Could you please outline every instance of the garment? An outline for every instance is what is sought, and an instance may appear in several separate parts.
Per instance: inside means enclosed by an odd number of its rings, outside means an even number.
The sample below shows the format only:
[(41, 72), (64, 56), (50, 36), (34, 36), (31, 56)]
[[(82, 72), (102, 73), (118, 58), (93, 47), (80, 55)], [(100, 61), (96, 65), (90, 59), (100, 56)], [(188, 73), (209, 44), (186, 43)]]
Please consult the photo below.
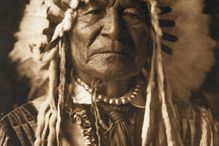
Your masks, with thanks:
[(34, 106), (30, 103), (28, 103), (24, 105), (18, 108), (17, 108), (8, 114), (3, 117), (0, 121), (0, 145), (3, 146), (28, 146), (33, 145), (34, 140), (35, 138), (35, 134), (34, 132), (36, 128), (36, 123), (37, 111)]
[[(33, 143), (35, 139), (34, 132), (36, 128), (37, 109), (36, 111), (36, 109), (31, 102), (30, 102), (16, 109), (5, 116), (1, 119), (0, 128), (0, 145), (3, 146), (17, 146), (19, 145), (24, 146), (28, 146), (33, 145)], [(133, 142), (134, 144), (138, 143), (137, 138), (138, 140), (142, 129), (138, 129), (142, 126), (141, 125), (137, 120), (138, 118), (142, 119), (143, 114), (143, 110), (133, 107), (132, 108), (132, 112), (129, 113), (130, 120), (131, 130), (133, 134), (136, 138)], [(89, 111), (91, 106), (87, 105), (75, 105), (75, 109), (74, 107), (75, 113), (73, 114), (78, 114), (82, 111), (85, 110)], [(64, 118), (67, 118), (69, 120), (65, 121), (69, 124), (72, 124), (72, 122), (68, 122), (72, 120), (71, 118), (68, 118), (68, 114), (64, 114)], [(94, 123), (92, 120), (94, 119), (90, 118), (90, 122), (91, 120), (93, 125)], [(80, 123), (75, 123), (73, 120), (73, 124), (78, 124)], [(91, 115), (91, 112), (86, 115)], [(83, 118), (79, 120), (83, 121)], [(62, 132), (65, 134), (68, 132)]]
[[(0, 146), (28, 146), (32, 145), (35, 139), (34, 132), (36, 128), (37, 111), (33, 104), (30, 102), (18, 108), (17, 108), (2, 118), (0, 124)], [(211, 115), (209, 111), (202, 107), (193, 106), (192, 112), (190, 107), (184, 107), (180, 106), (182, 107), (178, 107), (179, 115), (181, 123), (181, 135), (185, 146), (197, 146), (203, 143), (201, 146), (205, 146), (205, 142), (210, 142), (211, 138), (211, 134), (215, 134), (214, 136), (215, 141), (214, 146), (218, 146), (218, 143), (216, 143), (218, 131), (218, 123), (214, 122)], [(132, 110), (128, 115), (135, 118), (130, 118), (130, 125), (131, 133), (133, 141), (133, 145), (140, 145), (141, 140), (140, 136), (141, 132), (141, 125), (143, 117), (144, 110), (140, 108), (134, 107), (136, 106), (131, 106)], [(157, 125), (155, 130), (158, 135), (154, 135), (154, 141), (152, 145), (159, 146), (166, 146), (165, 137), (165, 131), (162, 125)], [(75, 113), (79, 113), (83, 110), (86, 110), (88, 113), (88, 118), (92, 115), (89, 111), (90, 105), (77, 105), (75, 109)], [(63, 127), (67, 124), (79, 125), (84, 123), (75, 123), (71, 121), (70, 117), (67, 123), (63, 123)], [(106, 143), (101, 145), (108, 146), (109, 140), (106, 136), (104, 140), (102, 135), (102, 140)], [(203, 132), (207, 134), (208, 139), (202, 139)], [(92, 118), (89, 118), (92, 123), (92, 128), (94, 128)], [(61, 136), (65, 136), (65, 135), (67, 131)], [(67, 112), (64, 116), (68, 116)], [(94, 131), (94, 137), (96, 137)], [(83, 141), (84, 139), (80, 139)]]
[[(142, 126), (144, 115), (144, 108), (145, 96), (140, 94), (131, 102), (121, 105), (112, 105), (105, 103), (102, 101), (98, 101), (97, 104), (101, 119), (107, 128), (102, 125), (98, 124), (99, 131), (97, 135), (96, 119), (94, 117), (94, 111), (91, 102), (91, 94), (85, 90), (82, 86), (76, 85), (74, 89), (74, 94), (72, 97), (72, 104), (67, 104), (62, 114), (61, 133), (61, 142), (63, 146), (95, 146), (98, 142), (98, 134), (99, 134), (101, 146), (121, 146), (118, 141), (118, 139), (128, 137), (126, 146), (141, 146), (141, 138)], [(204, 107), (187, 103), (188, 104), (182, 103), (178, 104), (175, 104), (175, 107), (179, 121), (179, 129), (181, 138), (185, 146), (218, 146), (218, 136), (219, 124), (215, 122), (210, 111)], [(35, 133), (38, 111), (39, 107), (45, 99), (43, 98), (38, 104), (34, 104), (34, 101), (28, 103), (22, 106), (17, 108), (3, 117), (0, 121), (0, 146), (32, 146), (35, 140)], [(156, 112), (152, 134), (153, 138), (149, 146), (167, 146), (165, 127), (160, 116), (161, 112), (160, 106), (154, 105), (153, 110)], [(124, 133), (121, 133), (121, 128), (125, 129), (125, 124), (128, 132)], [(116, 133), (116, 128), (119, 129)], [(117, 144), (113, 143), (116, 141)]]

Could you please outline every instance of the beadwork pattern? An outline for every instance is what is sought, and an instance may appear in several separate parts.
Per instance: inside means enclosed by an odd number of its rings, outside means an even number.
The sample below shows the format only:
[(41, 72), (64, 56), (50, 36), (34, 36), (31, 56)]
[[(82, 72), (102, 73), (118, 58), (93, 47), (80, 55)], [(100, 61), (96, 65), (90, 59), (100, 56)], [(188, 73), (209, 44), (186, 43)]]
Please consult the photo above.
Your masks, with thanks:
[[(97, 97), (97, 101), (103, 101), (105, 103), (113, 105), (118, 105), (125, 104), (134, 100), (141, 90), (141, 89), (143, 86), (143, 81), (139, 79), (136, 80), (136, 84), (134, 88), (133, 90), (133, 88), (129, 90), (126, 94), (120, 97), (116, 98), (110, 98), (106, 96), (99, 94)], [(83, 88), (84, 86), (84, 89), (90, 93), (92, 93), (92, 89), (84, 82), (79, 78), (76, 79), (76, 80), (78, 84), (82, 86)]]

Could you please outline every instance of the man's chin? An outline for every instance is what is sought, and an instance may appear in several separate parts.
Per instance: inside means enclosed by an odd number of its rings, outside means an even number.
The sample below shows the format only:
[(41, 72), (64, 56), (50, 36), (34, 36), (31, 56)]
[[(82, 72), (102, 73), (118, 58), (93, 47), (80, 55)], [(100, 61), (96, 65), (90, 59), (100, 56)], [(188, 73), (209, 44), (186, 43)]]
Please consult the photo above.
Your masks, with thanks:
[(95, 78), (98, 78), (104, 80), (124, 80), (137, 75), (140, 71), (139, 71), (133, 67), (127, 66), (119, 66), (121, 67), (115, 66), (108, 66), (108, 64), (106, 68), (106, 66), (102, 68), (95, 68), (94, 72), (93, 70), (93, 76), (94, 74)]
[(104, 80), (120, 80), (127, 79), (131, 77), (136, 76), (141, 70), (141, 66), (143, 65), (137, 64), (134, 61), (134, 60), (129, 57), (125, 56), (111, 56), (105, 55), (100, 56), (96, 55), (96, 58), (90, 58), (89, 61), (84, 64), (79, 65), (81, 70), (89, 76), (93, 77), (94, 78), (98, 78)]

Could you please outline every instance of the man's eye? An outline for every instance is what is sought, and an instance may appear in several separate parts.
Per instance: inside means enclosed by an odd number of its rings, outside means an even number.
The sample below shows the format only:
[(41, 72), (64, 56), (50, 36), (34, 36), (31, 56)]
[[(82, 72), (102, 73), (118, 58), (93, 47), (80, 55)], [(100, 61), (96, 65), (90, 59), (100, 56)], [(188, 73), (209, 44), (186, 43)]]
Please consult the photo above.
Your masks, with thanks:
[(89, 14), (92, 15), (98, 15), (103, 13), (103, 10), (97, 8), (95, 9), (90, 10), (84, 14), (87, 15)]
[(127, 9), (123, 11), (123, 16), (126, 17), (130, 18), (131, 19), (138, 20), (142, 20), (142, 18), (140, 14), (138, 14), (140, 13), (136, 11), (138, 10), (132, 9)]

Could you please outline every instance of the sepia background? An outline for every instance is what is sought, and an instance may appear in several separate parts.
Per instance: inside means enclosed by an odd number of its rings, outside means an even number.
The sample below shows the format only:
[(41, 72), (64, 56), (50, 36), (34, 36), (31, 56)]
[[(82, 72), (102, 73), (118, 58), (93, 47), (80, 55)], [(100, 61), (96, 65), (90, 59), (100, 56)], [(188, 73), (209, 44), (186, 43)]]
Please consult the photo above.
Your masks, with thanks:
[[(30, 78), (23, 76), (19, 76), (16, 68), (16, 64), (11, 62), (8, 56), (9, 52), (13, 49), (16, 38), (14, 37), (14, 33), (18, 32), (20, 20), (22, 19), (23, 13), (25, 6), (29, 1), (27, 0), (1, 0), (0, 3), (0, 113), (6, 113), (12, 109), (24, 103), (28, 100), (27, 97), (30, 90)], [(199, 90), (193, 91), (192, 95), (191, 100), (193, 100), (199, 104), (207, 106), (211, 108), (216, 118), (219, 120), (219, 44), (215, 47), (215, 56), (216, 60), (214, 65), (211, 70), (208, 74), (203, 84)], [(215, 39), (218, 43), (219, 41), (219, 0), (206, 0), (205, 5), (204, 13), (209, 14), (211, 18), (210, 33), (211, 37)]]

